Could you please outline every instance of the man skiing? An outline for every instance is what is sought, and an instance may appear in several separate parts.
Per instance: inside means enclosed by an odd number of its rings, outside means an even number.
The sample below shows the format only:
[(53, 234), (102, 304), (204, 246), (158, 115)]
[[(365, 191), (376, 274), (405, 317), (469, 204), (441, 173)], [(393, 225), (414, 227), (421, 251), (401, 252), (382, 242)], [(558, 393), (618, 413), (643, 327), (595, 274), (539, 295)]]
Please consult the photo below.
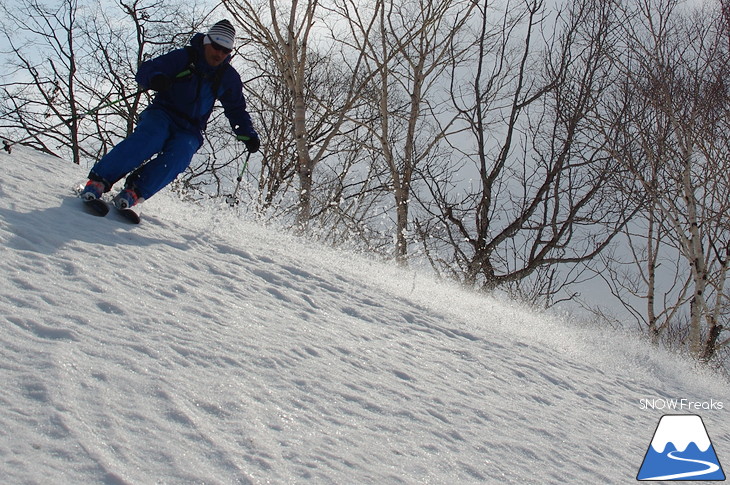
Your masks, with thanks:
[[(127, 209), (151, 197), (171, 182), (188, 167), (193, 156), (202, 145), (204, 132), (215, 101), (219, 100), (237, 138), (244, 143), (251, 154), (258, 151), (260, 142), (246, 107), (240, 74), (229, 64), (235, 38), (235, 29), (228, 20), (221, 20), (212, 26), (206, 34), (198, 33), (191, 38), (190, 45), (140, 64), (135, 80), (143, 87), (157, 92), (152, 102), (140, 115), (136, 129), (95, 164), (88, 176), (89, 180), (80, 196), (86, 201), (94, 201), (110, 190), (115, 183), (127, 176), (124, 188), (112, 201), (119, 210)], [(155, 154), (155, 159), (143, 163)]]

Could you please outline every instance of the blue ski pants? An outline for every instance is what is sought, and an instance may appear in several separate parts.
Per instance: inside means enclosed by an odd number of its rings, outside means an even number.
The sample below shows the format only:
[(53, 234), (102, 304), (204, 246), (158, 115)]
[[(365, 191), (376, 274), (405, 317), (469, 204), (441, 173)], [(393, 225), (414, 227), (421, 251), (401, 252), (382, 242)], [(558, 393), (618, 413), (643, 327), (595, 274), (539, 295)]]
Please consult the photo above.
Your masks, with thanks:
[[(137, 126), (133, 133), (119, 143), (95, 164), (91, 171), (91, 178), (99, 177), (109, 184), (107, 189), (132, 172), (126, 181), (126, 186), (135, 190), (139, 196), (148, 199), (171, 182), (188, 167), (193, 156), (202, 144), (202, 138), (200, 134), (181, 129), (169, 114), (161, 109), (151, 108), (142, 112)], [(156, 154), (155, 158), (146, 163), (143, 162)]]

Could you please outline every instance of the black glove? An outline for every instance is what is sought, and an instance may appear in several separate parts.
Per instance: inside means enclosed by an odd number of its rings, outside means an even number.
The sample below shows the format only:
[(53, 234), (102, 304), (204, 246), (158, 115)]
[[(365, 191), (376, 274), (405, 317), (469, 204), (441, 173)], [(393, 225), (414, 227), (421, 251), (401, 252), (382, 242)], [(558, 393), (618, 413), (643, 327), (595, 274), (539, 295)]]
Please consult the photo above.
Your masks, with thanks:
[(164, 91), (168, 89), (172, 86), (173, 81), (167, 76), (163, 74), (157, 74), (151, 78), (150, 83), (150, 89), (157, 91)]
[(260, 146), (260, 141), (258, 137), (255, 137), (243, 135), (238, 135), (237, 138), (238, 140), (243, 141), (247, 148), (250, 153), (255, 153), (259, 150)]

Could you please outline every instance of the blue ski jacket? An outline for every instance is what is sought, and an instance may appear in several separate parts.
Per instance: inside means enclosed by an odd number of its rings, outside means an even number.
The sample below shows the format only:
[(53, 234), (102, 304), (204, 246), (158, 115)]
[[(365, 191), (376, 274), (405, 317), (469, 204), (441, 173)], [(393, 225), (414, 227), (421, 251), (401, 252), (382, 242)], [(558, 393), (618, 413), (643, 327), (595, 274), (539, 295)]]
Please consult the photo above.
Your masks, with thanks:
[[(192, 37), (189, 45), (142, 63), (139, 67), (135, 79), (143, 87), (149, 87), (154, 76), (161, 74), (166, 76), (174, 81), (169, 89), (157, 92), (148, 109), (161, 109), (167, 112), (181, 129), (197, 133), (202, 144), (202, 133), (205, 129), (216, 99), (220, 102), (235, 134), (258, 139), (258, 135), (253, 127), (250, 115), (247, 111), (240, 75), (230, 64), (230, 56), (219, 67), (212, 67), (205, 61), (203, 41), (204, 34), (198, 33)], [(178, 77), (182, 72), (187, 75)]]

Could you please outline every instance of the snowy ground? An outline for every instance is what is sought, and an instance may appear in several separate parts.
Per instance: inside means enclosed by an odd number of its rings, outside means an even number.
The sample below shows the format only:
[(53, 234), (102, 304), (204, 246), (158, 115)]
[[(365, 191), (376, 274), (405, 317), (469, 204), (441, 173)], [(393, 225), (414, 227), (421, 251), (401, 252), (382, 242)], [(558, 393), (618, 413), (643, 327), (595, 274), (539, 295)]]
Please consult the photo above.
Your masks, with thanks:
[(17, 146), (11, 155), (0, 154), (0, 472), (3, 484), (138, 484), (327, 483), (342, 484), (571, 483), (633, 483), (663, 410), (642, 409), (642, 399), (686, 399), (699, 403), (723, 402), (724, 409), (676, 410), (701, 415), (721, 463), (730, 464), (730, 387), (718, 378), (700, 374), (689, 365), (618, 334), (579, 327), (527, 311), (512, 303), (479, 297), (425, 276), (312, 244), (239, 219), (229, 208), (189, 206), (164, 193), (144, 204), (142, 225), (129, 226), (113, 215), (101, 219), (84, 213), (70, 189), (86, 176), (83, 168)]

